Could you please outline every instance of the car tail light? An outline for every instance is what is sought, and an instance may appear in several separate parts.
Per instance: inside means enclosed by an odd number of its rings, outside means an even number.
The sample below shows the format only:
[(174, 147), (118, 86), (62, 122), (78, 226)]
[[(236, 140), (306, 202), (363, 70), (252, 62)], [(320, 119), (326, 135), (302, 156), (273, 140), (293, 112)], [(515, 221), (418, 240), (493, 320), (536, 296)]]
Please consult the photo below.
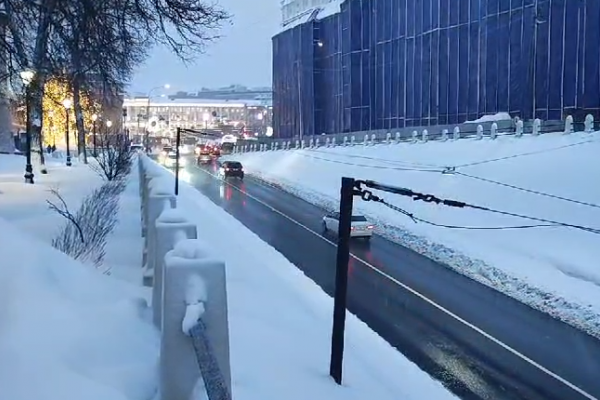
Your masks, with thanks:
[(351, 227), (350, 229), (353, 230), (356, 228), (352, 226)]
[(374, 229), (374, 225), (369, 225), (368, 224), (367, 229)]

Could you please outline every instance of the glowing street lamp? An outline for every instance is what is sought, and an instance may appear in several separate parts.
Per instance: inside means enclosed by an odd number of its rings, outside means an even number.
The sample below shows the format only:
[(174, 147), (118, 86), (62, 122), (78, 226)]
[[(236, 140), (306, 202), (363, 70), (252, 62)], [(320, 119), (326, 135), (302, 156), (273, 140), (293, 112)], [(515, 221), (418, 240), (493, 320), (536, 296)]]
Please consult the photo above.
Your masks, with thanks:
[(72, 106), (72, 101), (69, 99), (64, 99), (63, 101), (63, 105), (65, 109), (66, 113), (66, 153), (67, 155), (66, 160), (66, 164), (68, 167), (72, 166), (70, 150), (69, 137), (69, 120), (70, 110)]
[(93, 151), (94, 157), (97, 157), (97, 149), (96, 130), (96, 122), (98, 118), (98, 116), (97, 114), (93, 114), (91, 118), (92, 120), (92, 125), (93, 145)]

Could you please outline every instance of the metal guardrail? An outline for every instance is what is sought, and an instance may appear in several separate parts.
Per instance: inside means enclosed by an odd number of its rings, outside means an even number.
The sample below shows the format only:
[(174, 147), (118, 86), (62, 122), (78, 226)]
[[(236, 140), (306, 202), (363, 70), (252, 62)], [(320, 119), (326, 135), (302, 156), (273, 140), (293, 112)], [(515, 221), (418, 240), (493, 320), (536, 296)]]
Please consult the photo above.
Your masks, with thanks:
[[(556, 121), (542, 121), (538, 119), (530, 123), (508, 120), (494, 122), (472, 123), (455, 126), (446, 126), (428, 127), (437, 130), (433, 132), (426, 128), (421, 130), (405, 128), (401, 131), (380, 133), (366, 133), (361, 136), (357, 133), (353, 134), (342, 134), (315, 136), (303, 139), (274, 139), (267, 141), (263, 140), (253, 141), (246, 140), (237, 142), (234, 152), (238, 153), (273, 150), (285, 150), (309, 148), (344, 146), (402, 143), (415, 143), (433, 141), (442, 141), (490, 137), (494, 139), (499, 136), (511, 136), (520, 137), (526, 135), (536, 136), (552, 132), (562, 131), (567, 134), (572, 132), (582, 124), (575, 124), (572, 117), (568, 117), (564, 122)], [(594, 120), (592, 115), (588, 115), (582, 127), (587, 132), (592, 132), (597, 124)]]
[(207, 247), (197, 236), (198, 228), (177, 205), (177, 198), (172, 194), (173, 176), (145, 155), (140, 154), (138, 164), (140, 179), (139, 193), (141, 198), (142, 218), (142, 235), (145, 239), (144, 252), (145, 283), (152, 287), (153, 322), (161, 333), (160, 370), (160, 400), (196, 400), (193, 395), (211, 400), (232, 400), (227, 311), (227, 295), (225, 273), (225, 264), (206, 252)]
[[(315, 135), (285, 139), (260, 137), (255, 140), (238, 140), (240, 146), (265, 143), (270, 144), (276, 142), (281, 147), (284, 142), (290, 141), (315, 139), (320, 138), (322, 142), (329, 138), (330, 140), (334, 139), (339, 143), (343, 141), (343, 137), (349, 137), (354, 136), (358, 138), (362, 138), (367, 134), (370, 138), (375, 134), (376, 142), (384, 142), (387, 135), (390, 134), (393, 138), (400, 137), (400, 142), (411, 142), (415, 130), (420, 134), (426, 129), (430, 136), (429, 140), (440, 140), (443, 136), (443, 132), (447, 131), (451, 136), (457, 127), (461, 133), (459, 139), (476, 137), (477, 133), (477, 128), (480, 124), (485, 132), (490, 132), (492, 124), (496, 123), (499, 132), (503, 135), (517, 135), (517, 122), (514, 120), (500, 120), (502, 121), (472, 122), (453, 125), (444, 125), (413, 127), (409, 127), (385, 130), (373, 130), (356, 132)], [(567, 121), (540, 121), (539, 134), (551, 132), (561, 131), (564, 127)], [(522, 121), (523, 134), (533, 134), (535, 121)], [(578, 128), (583, 127), (585, 123), (574, 123)]]

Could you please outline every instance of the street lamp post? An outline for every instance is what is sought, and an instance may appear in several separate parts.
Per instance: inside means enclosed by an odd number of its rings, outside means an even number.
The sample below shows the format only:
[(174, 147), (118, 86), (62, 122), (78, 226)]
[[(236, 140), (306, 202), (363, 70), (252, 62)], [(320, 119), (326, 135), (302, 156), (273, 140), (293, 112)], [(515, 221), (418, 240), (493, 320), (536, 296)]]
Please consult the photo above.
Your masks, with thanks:
[(168, 84), (163, 84), (165, 85), (155, 87), (151, 89), (148, 93), (147, 97), (146, 112), (146, 121), (145, 138), (144, 143), (146, 151), (148, 154), (150, 148), (149, 143), (149, 123), (150, 115), (149, 117), (150, 107), (151, 97), (154, 91), (162, 89), (166, 89), (166, 90), (170, 89), (170, 85)]
[(66, 99), (63, 101), (63, 105), (65, 109), (66, 113), (66, 166), (70, 167), (72, 166), (70, 150), (70, 140), (69, 135), (70, 137), (69, 126), (69, 120), (70, 110), (72, 106), (72, 102), (70, 99)]
[(93, 114), (91, 118), (92, 118), (92, 126), (93, 146), (93, 153), (94, 157), (97, 157), (97, 149), (96, 130), (96, 122), (98, 118), (98, 116), (97, 114)]
[(25, 87), (26, 123), (26, 163), (24, 179), (25, 177), (25, 183), (34, 184), (34, 175), (31, 160), (32, 134), (31, 133), (32, 123), (30, 115), (30, 106), (31, 100), (30, 85), (33, 80), (35, 75), (33, 71), (23, 71), (20, 75)]
[(210, 114), (208, 113), (204, 113), (203, 116), (203, 118), (205, 130), (208, 130), (208, 122), (210, 119)]

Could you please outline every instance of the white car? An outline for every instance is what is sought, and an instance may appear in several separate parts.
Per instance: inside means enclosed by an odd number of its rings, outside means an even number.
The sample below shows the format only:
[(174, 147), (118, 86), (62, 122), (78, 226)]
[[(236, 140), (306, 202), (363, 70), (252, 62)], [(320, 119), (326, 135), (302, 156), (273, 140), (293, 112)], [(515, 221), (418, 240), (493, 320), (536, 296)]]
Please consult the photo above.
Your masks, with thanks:
[[(168, 168), (175, 168), (177, 159), (177, 153), (175, 152), (171, 152), (164, 157), (163, 162), (164, 166)], [(179, 159), (179, 168), (182, 168), (186, 166), (186, 160), (180, 156)]]
[[(366, 240), (370, 240), (374, 231), (375, 225), (367, 220), (363, 215), (352, 215), (351, 228), (350, 237), (363, 238)], [(339, 213), (336, 212), (325, 215), (323, 218), (322, 225), (324, 232), (330, 231), (338, 233), (339, 229)]]

